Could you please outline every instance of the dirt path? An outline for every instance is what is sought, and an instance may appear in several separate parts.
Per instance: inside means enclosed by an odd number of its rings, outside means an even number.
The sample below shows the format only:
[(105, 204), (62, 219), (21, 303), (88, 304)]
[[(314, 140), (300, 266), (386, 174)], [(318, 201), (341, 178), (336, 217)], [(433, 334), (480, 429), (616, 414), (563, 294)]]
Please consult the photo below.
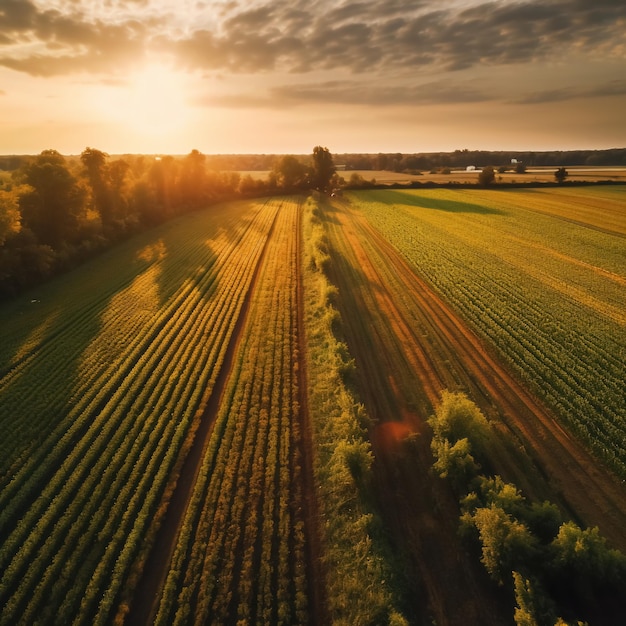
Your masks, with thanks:
[[(490, 416), (522, 443), (536, 465), (529, 480), (526, 467), (520, 467), (511, 456), (501, 455), (498, 470), (505, 478), (532, 492), (540, 482), (546, 484), (533, 494), (563, 502), (587, 524), (599, 526), (602, 532), (615, 546), (626, 549), (626, 490), (576, 441), (561, 428), (547, 409), (532, 396), (413, 270), (398, 253), (349, 203), (340, 202), (328, 216), (334, 251), (335, 274), (343, 304), (342, 311), (348, 342), (361, 372), (361, 387), (369, 412), (383, 423), (372, 433), (381, 507), (400, 545), (411, 557), (416, 580), (422, 581), (419, 595), (439, 624), (486, 623), (499, 623), (492, 612), (481, 607), (494, 593), (485, 591), (480, 575), (466, 559), (455, 536), (458, 507), (444, 487), (427, 472), (432, 461), (426, 420), (444, 387), (464, 391)], [(398, 439), (412, 431), (424, 434), (415, 441), (415, 462), (399, 459)], [(458, 606), (473, 610), (474, 620), (464, 617)]]
[(249, 314), (250, 306), (276, 222), (276, 215), (269, 229), (267, 238), (257, 263), (224, 356), (223, 362), (206, 405), (199, 419), (197, 429), (191, 435), (193, 439), (182, 464), (178, 478), (152, 547), (143, 569), (142, 575), (135, 590), (129, 612), (124, 623), (131, 625), (152, 625), (157, 610), (162, 588), (165, 582), (181, 524), (195, 485), (202, 461), (234, 362), (244, 331)]

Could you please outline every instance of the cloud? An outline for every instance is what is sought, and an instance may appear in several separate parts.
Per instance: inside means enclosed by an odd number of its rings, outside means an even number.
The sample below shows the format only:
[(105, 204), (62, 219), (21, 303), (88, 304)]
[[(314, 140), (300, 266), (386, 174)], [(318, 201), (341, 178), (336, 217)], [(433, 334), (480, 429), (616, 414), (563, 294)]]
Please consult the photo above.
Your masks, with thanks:
[(101, 20), (87, 20), (83, 14), (63, 13), (56, 9), (42, 10), (28, 0), (4, 0), (0, 17), (0, 31), (4, 33), (4, 40), (0, 40), (0, 65), (36, 76), (49, 76), (84, 71), (99, 73), (114, 71), (119, 65), (144, 55), (149, 30), (157, 24), (150, 18), (144, 23), (136, 19), (107, 23)]
[(539, 104), (569, 100), (580, 98), (594, 98), (620, 96), (626, 95), (626, 80), (615, 80), (588, 87), (571, 87), (534, 92), (514, 101), (513, 104)]
[(626, 3), (615, 0), (558, 0), (547, 3), (543, 0), (513, 2), (506, 0), (437, 3), (417, 1), (408, 3), (398, 0), (293, 1), (197, 3), (189, 10), (188, 23), (179, 26), (184, 14), (179, 8), (148, 0), (131, 0), (104, 3), (109, 13), (100, 13), (77, 1), (55, 4), (65, 9), (49, 8), (32, 0), (3, 0), (0, 12), (0, 64), (22, 72), (44, 76), (81, 71), (112, 72), (116, 66), (153, 50), (171, 55), (187, 68), (245, 73), (279, 70), (297, 73), (342, 70), (357, 73), (373, 71), (383, 74), (398, 70), (458, 71), (481, 65), (492, 66), (565, 59), (574, 52), (604, 58), (610, 56), (623, 59), (626, 54)]
[[(411, 4), (373, 0), (369, 2), (345, 2), (323, 11), (306, 2), (294, 9), (292, 4), (279, 1), (240, 12), (223, 23), (219, 35), (213, 34), (212, 47), (206, 50), (193, 46), (195, 35), (173, 42), (175, 51), (188, 62), (206, 68), (214, 68), (217, 59), (222, 59), (230, 71), (270, 70), (278, 68), (297, 72), (344, 69), (356, 72), (426, 66), (457, 70), (479, 65), (503, 65), (565, 57), (574, 51), (582, 51), (588, 54), (625, 56), (626, 3), (602, 1), (593, 4), (578, 0), (562, 0), (550, 3), (536, 1), (511, 3), (507, 1), (481, 2), (463, 10), (443, 2), (434, 11), (428, 3)], [(252, 61), (250, 54), (259, 53)]]
[(347, 80), (343, 81), (328, 81), (321, 83), (307, 83), (284, 85), (271, 88), (263, 94), (245, 94), (215, 95), (195, 100), (196, 106), (219, 106), (231, 108), (281, 107), (290, 107), (320, 103), (331, 104), (375, 106), (422, 105), (435, 104), (487, 102), (494, 99), (488, 93), (466, 82), (437, 81), (413, 86), (404, 85), (398, 86), (383, 85), (376, 82)]

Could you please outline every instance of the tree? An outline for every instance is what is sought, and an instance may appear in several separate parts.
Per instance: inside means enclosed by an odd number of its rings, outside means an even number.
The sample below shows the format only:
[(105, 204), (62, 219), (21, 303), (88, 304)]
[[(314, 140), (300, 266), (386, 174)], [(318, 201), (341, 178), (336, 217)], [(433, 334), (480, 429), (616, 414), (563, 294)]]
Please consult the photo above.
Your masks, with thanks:
[(18, 233), (21, 227), (19, 207), (17, 197), (15, 191), (7, 191), (0, 188), (0, 247), (12, 235)]
[(441, 398), (441, 402), (436, 409), (435, 414), (427, 420), (433, 431), (435, 436), (449, 439), (452, 444), (462, 439), (467, 437), (474, 450), (485, 451), (490, 437), (490, 426), (488, 421), (477, 405), (472, 402), (465, 394), (443, 391)]
[(453, 444), (447, 439), (443, 439), (438, 437), (433, 437), (431, 444), (431, 448), (436, 459), (433, 465), (433, 469), (437, 472), (440, 477), (449, 479), (458, 492), (464, 492), (473, 479), (476, 477), (480, 468), (474, 459), (471, 453), (471, 448), (467, 438), (460, 439)]
[(561, 167), (556, 170), (554, 175), (556, 180), (559, 184), (562, 184), (567, 176), (568, 176), (568, 173), (565, 167)]
[(493, 166), (485, 166), (479, 174), (478, 180), (480, 185), (484, 186), (488, 186), (495, 181), (495, 172)]
[(112, 204), (107, 181), (107, 162), (108, 154), (99, 150), (88, 147), (81, 153), (80, 157), (85, 169), (91, 190), (91, 199), (93, 207), (97, 210), (104, 226), (109, 227), (114, 220)]
[(112, 213), (118, 220), (122, 221), (125, 226), (128, 219), (128, 200), (125, 188), (126, 184), (126, 178), (130, 168), (129, 163), (123, 159), (118, 159), (110, 163), (108, 170), (109, 187)]
[(312, 187), (321, 192), (329, 193), (331, 186), (331, 181), (336, 171), (332, 155), (328, 149), (317, 145), (313, 150)]
[(32, 188), (20, 196), (19, 203), (24, 226), (28, 227), (36, 236), (39, 242), (57, 248), (77, 238), (81, 213), (84, 213), (84, 191), (67, 167), (64, 157), (55, 150), (44, 150), (35, 160), (25, 165), (21, 173), (23, 181)]
[(478, 531), (482, 547), (482, 562), (493, 579), (502, 585), (505, 579), (513, 569), (526, 566), (530, 561), (537, 548), (537, 543), (536, 539), (524, 524), (516, 520), (497, 505), (493, 504), (488, 507), (478, 508), (471, 517), (467, 513), (463, 517), (464, 523), (471, 521)]
[(309, 172), (309, 168), (298, 160), (295, 156), (285, 155), (278, 160), (273, 168), (275, 173), (277, 183), (279, 187), (287, 190), (301, 188), (307, 181)]
[(184, 159), (182, 163), (179, 184), (179, 195), (184, 204), (193, 208), (197, 208), (203, 205), (207, 200), (207, 181), (205, 165), (206, 156), (195, 148)]

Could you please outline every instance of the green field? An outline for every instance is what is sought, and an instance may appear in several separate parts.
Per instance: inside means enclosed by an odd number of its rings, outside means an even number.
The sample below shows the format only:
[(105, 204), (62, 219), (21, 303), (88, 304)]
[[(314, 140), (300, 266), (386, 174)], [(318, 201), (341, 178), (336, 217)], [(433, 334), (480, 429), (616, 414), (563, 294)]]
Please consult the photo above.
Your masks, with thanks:
[(562, 189), (505, 191), (479, 190), (368, 191), (349, 193), (347, 197), (404, 256), (505, 359), (557, 413), (566, 425), (579, 435), (622, 476), (626, 477), (626, 406), (624, 402), (624, 381), (626, 377), (626, 190), (622, 186), (575, 190)]
[[(626, 187), (524, 190), (367, 190), (332, 198), (277, 197), (219, 204), (163, 224), (0, 307), (0, 624), (220, 623), (389, 623), (398, 626), (463, 615), (495, 615), (508, 610), (478, 572), (481, 563), (459, 546), (457, 506), (446, 483), (434, 478), (426, 422), (443, 387), (479, 383), (459, 343), (470, 325), (494, 355), (553, 410), (556, 417), (622, 477), (626, 478), (626, 419), (624, 397), (626, 371)], [(442, 307), (426, 307), (436, 291), (463, 319), (455, 326)], [(527, 483), (545, 480), (532, 468)], [(606, 477), (599, 465), (593, 480)], [(581, 463), (577, 474), (592, 474)]]

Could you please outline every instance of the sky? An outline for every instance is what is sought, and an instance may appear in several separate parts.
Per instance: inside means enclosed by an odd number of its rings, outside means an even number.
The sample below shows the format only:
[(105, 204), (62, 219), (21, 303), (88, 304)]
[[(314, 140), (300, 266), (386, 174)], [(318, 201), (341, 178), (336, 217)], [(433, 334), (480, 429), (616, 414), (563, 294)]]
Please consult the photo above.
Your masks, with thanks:
[(186, 154), (195, 148), (207, 154), (307, 154), (318, 144), (334, 153), (429, 152), (463, 149), (506, 150), (560, 150), (626, 147), (626, 2), (622, 0), (439, 0), (0, 0), (0, 154), (37, 154), (46, 148), (77, 155), (88, 146), (113, 154), (133, 153)]

